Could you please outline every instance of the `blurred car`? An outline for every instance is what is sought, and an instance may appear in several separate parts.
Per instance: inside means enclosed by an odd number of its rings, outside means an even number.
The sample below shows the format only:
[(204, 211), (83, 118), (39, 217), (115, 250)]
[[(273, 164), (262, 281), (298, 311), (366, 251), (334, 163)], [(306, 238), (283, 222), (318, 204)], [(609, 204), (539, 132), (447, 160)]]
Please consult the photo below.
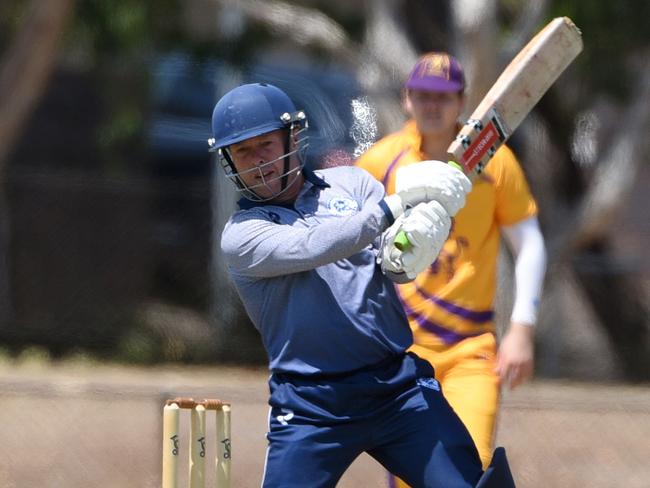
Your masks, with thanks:
[(152, 237), (155, 249), (155, 265), (154, 294), (168, 300), (180, 300), (187, 305), (205, 306), (211, 300), (206, 294), (209, 289), (211, 249), (214, 239), (210, 194), (215, 165), (208, 150), (207, 139), (211, 137), (211, 114), (215, 103), (226, 92), (239, 84), (257, 82), (271, 83), (284, 90), (294, 101), (297, 108), (306, 110), (309, 120), (309, 139), (308, 160), (317, 164), (333, 152), (352, 153), (355, 144), (350, 131), (353, 120), (351, 101), (363, 95), (353, 74), (340, 67), (317, 64), (297, 64), (291, 61), (256, 63), (238, 68), (219, 60), (196, 62), (187, 54), (178, 53), (159, 57), (151, 64), (151, 106), (147, 136), (150, 173), (160, 189), (155, 198)]
[[(149, 139), (152, 155), (158, 163), (181, 158), (208, 159), (206, 141), (210, 136), (210, 118), (214, 104), (228, 90), (242, 83), (265, 82), (278, 86), (290, 96), (298, 108), (306, 111), (309, 119), (310, 154), (317, 159), (332, 149), (352, 151), (355, 143), (350, 134), (350, 128), (353, 122), (351, 100), (364, 96), (354, 76), (343, 68), (316, 63), (307, 65), (293, 62), (262, 62), (238, 68), (221, 61), (195, 62), (187, 55), (175, 54), (157, 59), (152, 69), (152, 116)], [(190, 171), (187, 159), (184, 164), (186, 171)]]

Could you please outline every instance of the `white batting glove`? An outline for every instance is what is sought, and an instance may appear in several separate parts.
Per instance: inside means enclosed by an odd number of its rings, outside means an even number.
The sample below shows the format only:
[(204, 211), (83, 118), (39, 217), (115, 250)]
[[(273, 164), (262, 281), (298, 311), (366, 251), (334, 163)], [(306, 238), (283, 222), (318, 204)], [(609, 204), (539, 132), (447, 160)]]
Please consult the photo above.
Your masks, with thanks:
[(418, 203), (436, 200), (443, 206), (449, 215), (453, 217), (465, 204), (466, 195), (472, 190), (472, 184), (462, 171), (447, 163), (432, 160), (415, 163), (398, 168), (396, 175), (396, 194), (400, 196), (405, 206), (413, 206)]
[(402, 229), (407, 235), (412, 245), (410, 249), (402, 254), (403, 269), (409, 278), (413, 279), (436, 260), (451, 230), (451, 217), (439, 202), (434, 200), (430, 202), (417, 205), (402, 222)]
[[(379, 261), (383, 270), (387, 270), (397, 273), (404, 272), (409, 279), (413, 279), (435, 261), (449, 234), (451, 227), (451, 217), (438, 201), (432, 201), (426, 203), (422, 203), (409, 210), (399, 218), (395, 222), (382, 236), (381, 254)], [(407, 251), (401, 252), (394, 245), (395, 238), (400, 231), (405, 231), (412, 245)]]
[(403, 273), (402, 252), (395, 247), (394, 243), (396, 237), (401, 230), (401, 224), (404, 218), (404, 215), (400, 215), (390, 227), (383, 232), (381, 237), (380, 252), (377, 261), (381, 266), (382, 272), (390, 271), (394, 273)]

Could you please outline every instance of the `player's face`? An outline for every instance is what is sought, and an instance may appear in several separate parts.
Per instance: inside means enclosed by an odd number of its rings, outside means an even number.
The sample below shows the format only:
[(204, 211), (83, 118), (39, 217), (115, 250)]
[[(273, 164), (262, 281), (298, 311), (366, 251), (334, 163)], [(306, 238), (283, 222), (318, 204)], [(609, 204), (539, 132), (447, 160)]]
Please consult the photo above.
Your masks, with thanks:
[[(278, 201), (289, 201), (295, 198), (299, 192), (301, 185), (297, 183), (301, 177), (298, 172), (292, 172), (288, 177), (284, 178), (285, 170), (285, 131), (277, 130), (230, 145), (229, 150), (238, 174), (245, 185), (261, 198), (266, 199), (273, 197), (289, 186), (278, 199)], [(294, 153), (290, 158), (290, 169), (296, 168), (298, 164), (297, 158)]]
[(434, 136), (447, 137), (451, 134), (455, 134), (455, 130), (458, 119), (462, 111), (464, 102), (464, 97), (461, 93), (455, 92), (431, 92), (416, 90), (408, 90), (406, 97), (406, 107), (409, 114), (413, 117), (420, 132), (426, 136)]

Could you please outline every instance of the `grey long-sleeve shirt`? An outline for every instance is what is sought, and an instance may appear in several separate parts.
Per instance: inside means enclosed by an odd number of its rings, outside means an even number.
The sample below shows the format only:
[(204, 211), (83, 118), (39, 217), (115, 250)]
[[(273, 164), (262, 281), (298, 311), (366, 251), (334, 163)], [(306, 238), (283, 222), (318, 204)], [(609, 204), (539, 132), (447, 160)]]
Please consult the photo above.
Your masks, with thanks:
[(376, 262), (380, 234), (389, 224), (386, 207), (381, 203), (384, 193), (383, 186), (363, 170), (355, 167), (337, 167), (313, 172), (305, 170), (306, 182), (293, 206), (258, 204), (244, 200), (225, 226), (221, 243), (231, 277), (252, 321), (259, 331), (268, 354), (272, 371), (305, 374), (346, 372), (376, 363), (391, 355), (403, 352), (412, 342), (412, 335), (392, 282), (381, 271)]

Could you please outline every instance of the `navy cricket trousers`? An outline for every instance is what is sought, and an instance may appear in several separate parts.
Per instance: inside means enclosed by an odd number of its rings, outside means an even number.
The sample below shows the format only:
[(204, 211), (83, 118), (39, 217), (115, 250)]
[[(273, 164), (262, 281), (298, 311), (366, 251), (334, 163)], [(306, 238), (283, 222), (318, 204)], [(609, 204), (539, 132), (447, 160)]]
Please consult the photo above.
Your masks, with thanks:
[(367, 452), (388, 470), (415, 488), (465, 488), (475, 486), (482, 473), (479, 455), (467, 430), (442, 395), (430, 364), (410, 352), (349, 374), (308, 376), (273, 374), (269, 382), (271, 393), (267, 456), (263, 484), (264, 488), (317, 488), (334, 487), (344, 472), (362, 452)]

